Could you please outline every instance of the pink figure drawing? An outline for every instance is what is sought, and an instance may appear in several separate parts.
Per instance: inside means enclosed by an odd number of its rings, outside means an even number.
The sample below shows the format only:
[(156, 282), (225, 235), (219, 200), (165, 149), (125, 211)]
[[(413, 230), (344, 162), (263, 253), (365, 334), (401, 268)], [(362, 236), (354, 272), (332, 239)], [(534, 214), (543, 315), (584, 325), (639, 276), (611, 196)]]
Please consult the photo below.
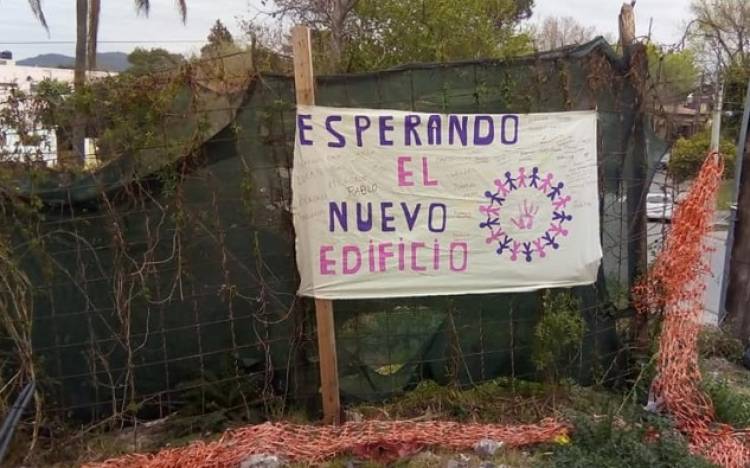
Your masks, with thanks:
[(500, 207), (496, 207), (492, 205), (488, 205), (486, 206), (480, 206), (479, 209), (481, 213), (487, 216), (490, 216), (499, 217), (499, 211)]
[(486, 243), (489, 244), (500, 241), (501, 237), (505, 235), (505, 232), (501, 229), (503, 228), (499, 228), (496, 230), (491, 230), (491, 235), (487, 236)]
[(510, 190), (505, 187), (505, 183), (499, 179), (495, 179), (494, 183), (496, 186), (501, 196), (503, 197), (510, 193)]
[(542, 258), (546, 256), (546, 254), (544, 250), (543, 240), (541, 239), (537, 239), (533, 241), (533, 242), (536, 252), (540, 255), (538, 256)]
[(516, 261), (518, 257), (518, 255), (520, 251), (521, 243), (517, 241), (513, 241), (513, 246), (511, 250), (511, 259), (512, 261)]
[(523, 167), (519, 168), (519, 174), (517, 180), (519, 189), (521, 187), (526, 187), (526, 182), (527, 176), (525, 173), (525, 169), (526, 168)]
[(571, 201), (571, 196), (567, 195), (563, 197), (559, 197), (556, 201), (553, 201), (553, 203), (555, 211), (560, 210), (566, 207), (569, 202)]
[(538, 187), (540, 191), (545, 192), (550, 188), (552, 182), (553, 176), (554, 178), (553, 174), (549, 173), (548, 173), (546, 177), (542, 180)]
[(550, 226), (550, 234), (555, 235), (559, 234), (563, 236), (567, 236), (568, 234), (568, 230), (563, 228), (562, 226), (562, 222), (561, 222), (557, 224), (551, 223)]
[(511, 218), (511, 221), (518, 229), (523, 230), (532, 229), (535, 215), (539, 212), (539, 206), (535, 207), (533, 204), (529, 204), (527, 200), (524, 200), (522, 209), (519, 205), (519, 216), (516, 218)]

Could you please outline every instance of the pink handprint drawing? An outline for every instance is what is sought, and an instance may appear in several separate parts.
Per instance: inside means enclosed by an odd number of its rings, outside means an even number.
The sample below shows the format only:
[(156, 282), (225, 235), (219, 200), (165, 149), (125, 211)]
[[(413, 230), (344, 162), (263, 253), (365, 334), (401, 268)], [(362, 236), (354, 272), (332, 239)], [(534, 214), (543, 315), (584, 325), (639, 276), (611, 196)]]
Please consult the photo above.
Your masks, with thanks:
[(528, 203), (528, 200), (524, 200), (523, 207), (519, 207), (519, 216), (516, 218), (511, 218), (511, 222), (520, 230), (525, 230), (532, 229), (533, 225), (534, 219), (539, 210), (539, 207), (532, 204)]

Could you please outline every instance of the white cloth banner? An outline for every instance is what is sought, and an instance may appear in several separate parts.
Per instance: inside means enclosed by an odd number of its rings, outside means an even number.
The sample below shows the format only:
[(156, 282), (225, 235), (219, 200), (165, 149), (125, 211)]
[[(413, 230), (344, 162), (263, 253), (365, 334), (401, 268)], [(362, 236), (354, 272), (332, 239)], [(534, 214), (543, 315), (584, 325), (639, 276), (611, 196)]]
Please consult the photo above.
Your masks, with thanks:
[(592, 111), (537, 114), (449, 115), (383, 110), (298, 106), (292, 185), (297, 262), (301, 278), (299, 294), (327, 299), (368, 298), (527, 291), (543, 288), (591, 284), (595, 281), (601, 258), (597, 178), (596, 113)]

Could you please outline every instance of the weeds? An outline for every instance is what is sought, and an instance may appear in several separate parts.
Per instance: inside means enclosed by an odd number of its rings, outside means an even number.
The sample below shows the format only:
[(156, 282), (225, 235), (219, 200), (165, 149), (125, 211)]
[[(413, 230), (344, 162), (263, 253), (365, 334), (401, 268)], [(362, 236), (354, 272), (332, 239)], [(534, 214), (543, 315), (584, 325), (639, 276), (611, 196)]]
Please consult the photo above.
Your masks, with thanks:
[(367, 418), (428, 419), (434, 418), (449, 419), (460, 421), (470, 421), (500, 423), (532, 423), (553, 413), (555, 399), (551, 388), (538, 383), (501, 378), (463, 390), (455, 387), (443, 386), (431, 381), (423, 381), (412, 391), (383, 405), (373, 406), (359, 406), (354, 409), (360, 412)]
[(641, 467), (660, 468), (670, 468), (674, 467), (689, 468), (711, 467), (713, 465), (704, 459), (690, 454), (687, 444), (680, 434), (668, 425), (664, 419), (654, 416), (645, 415), (642, 419), (630, 422), (615, 417), (610, 414), (603, 417), (580, 416), (573, 419), (574, 431), (571, 443), (555, 447), (550, 457), (538, 465), (543, 466), (568, 467), (629, 468)]
[(741, 341), (729, 335), (719, 328), (706, 326), (701, 331), (699, 335), (699, 351), (700, 357), (705, 359), (715, 357), (723, 358), (731, 362), (736, 363), (742, 362), (743, 348)]
[(744, 428), (750, 426), (750, 392), (739, 389), (728, 380), (723, 378), (709, 378), (704, 380), (703, 388), (708, 394), (713, 402), (717, 419), (722, 422), (738, 427)]
[(543, 302), (544, 311), (541, 319), (535, 327), (532, 359), (537, 369), (549, 383), (559, 383), (565, 363), (573, 352), (577, 350), (583, 338), (585, 330), (585, 325), (579, 309), (579, 301), (568, 292), (561, 292), (553, 293), (550, 289), (544, 293)]

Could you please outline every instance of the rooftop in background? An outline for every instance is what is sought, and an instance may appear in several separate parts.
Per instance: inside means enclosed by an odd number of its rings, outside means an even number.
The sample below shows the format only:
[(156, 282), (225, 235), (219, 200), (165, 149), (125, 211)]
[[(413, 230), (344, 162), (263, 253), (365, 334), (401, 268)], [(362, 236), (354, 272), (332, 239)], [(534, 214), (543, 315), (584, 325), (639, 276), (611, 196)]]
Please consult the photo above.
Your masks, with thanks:
[[(32, 66), (20, 64), (13, 60), (13, 54), (9, 51), (2, 51), (0, 54), (0, 95), (6, 89), (13, 87), (17, 87), (23, 91), (29, 92), (33, 90), (36, 84), (46, 79), (53, 79), (66, 82), (73, 82), (74, 76), (74, 70), (66, 68)], [(89, 77), (97, 78), (109, 76), (117, 73), (100, 71), (87, 72)]]

